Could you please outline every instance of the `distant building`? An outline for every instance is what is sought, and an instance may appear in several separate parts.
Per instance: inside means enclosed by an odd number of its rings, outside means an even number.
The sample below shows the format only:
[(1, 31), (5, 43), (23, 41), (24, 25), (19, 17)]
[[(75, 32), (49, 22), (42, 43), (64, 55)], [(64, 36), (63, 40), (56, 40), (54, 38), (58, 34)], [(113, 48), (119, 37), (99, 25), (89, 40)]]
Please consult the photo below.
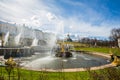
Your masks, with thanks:
[(0, 21), (0, 47), (1, 45), (2, 38), (4, 40), (5, 39), (5, 35), (9, 32), (9, 34), (8, 45), (13, 46), (11, 45), (15, 45), (15, 37), (19, 35), (21, 32), (20, 40), (20, 44), (24, 46), (29, 46), (33, 43), (32, 42), (35, 38), (38, 39), (38, 43), (41, 43), (37, 45), (39, 45), (44, 42), (44, 43), (49, 41), (53, 38), (51, 37), (55, 37), (55, 35), (51, 33), (43, 32), (41, 30), (29, 28), (30, 27), (25, 26), (25, 24), (21, 25), (12, 24)]

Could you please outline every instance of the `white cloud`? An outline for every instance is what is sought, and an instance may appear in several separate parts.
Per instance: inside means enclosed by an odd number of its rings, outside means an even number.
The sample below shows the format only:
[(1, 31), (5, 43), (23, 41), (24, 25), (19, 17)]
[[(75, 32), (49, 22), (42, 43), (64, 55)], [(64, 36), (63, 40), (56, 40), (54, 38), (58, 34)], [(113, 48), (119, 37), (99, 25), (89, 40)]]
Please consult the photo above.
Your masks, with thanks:
[(49, 12), (50, 13), (46, 13), (48, 14), (46, 15), (49, 21), (55, 20), (56, 18), (56, 16)]
[[(73, 33), (77, 35), (77, 33), (78, 33), (83, 36), (87, 36), (91, 35), (96, 36), (109, 36), (110, 31), (112, 27), (113, 26), (106, 23), (103, 22), (99, 24), (102, 24), (98, 26), (96, 26), (92, 25), (92, 22), (86, 21), (84, 19), (85, 14), (83, 15), (84, 14), (69, 16), (71, 17), (66, 18), (59, 14), (63, 13), (62, 12), (62, 8), (58, 7), (56, 4), (52, 4), (54, 3), (54, 0), (52, 2), (51, 0), (46, 3), (42, 0), (4, 0), (0, 2), (0, 18), (9, 22), (15, 22), (19, 24), (25, 24), (29, 26), (31, 26), (37, 28), (43, 29), (47, 31), (49, 30), (53, 31), (57, 33)], [(92, 9), (82, 3), (73, 3), (70, 1), (66, 1), (66, 3), (68, 3), (72, 5), (76, 6), (76, 5), (84, 8), (87, 14), (87, 16), (90, 16), (90, 20), (93, 21), (102, 19), (102, 15), (98, 13)]]
[(64, 26), (68, 26), (64, 28), (66, 29), (63, 29), (69, 33), (75, 33), (73, 34), (77, 33), (82, 36), (99, 36), (108, 37), (110, 34), (110, 30), (112, 29), (112, 25), (107, 24), (103, 24), (98, 26), (97, 25), (95, 26), (91, 25), (93, 24), (88, 22), (78, 20), (77, 17), (72, 18), (74, 19), (66, 19), (68, 20), (64, 19)]

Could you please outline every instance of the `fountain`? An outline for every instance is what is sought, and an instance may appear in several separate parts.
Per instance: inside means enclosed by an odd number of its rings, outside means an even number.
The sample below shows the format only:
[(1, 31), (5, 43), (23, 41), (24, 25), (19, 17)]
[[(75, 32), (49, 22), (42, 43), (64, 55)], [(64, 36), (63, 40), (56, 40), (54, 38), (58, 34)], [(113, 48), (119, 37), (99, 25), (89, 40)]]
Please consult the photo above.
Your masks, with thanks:
[(38, 39), (36, 37), (33, 41), (31, 46), (38, 46)]
[(60, 49), (57, 50), (55, 56), (58, 57), (64, 57), (69, 58), (67, 57), (72, 57), (72, 53), (69, 51), (69, 47), (67, 45), (66, 47), (63, 41), (62, 43), (58, 44), (60, 45)]
[[(31, 69), (35, 70), (33, 69), (39, 70), (44, 68), (48, 69), (57, 70), (64, 69), (68, 69), (75, 68), (77, 70), (76, 68), (87, 68), (99, 66), (104, 65), (110, 63), (109, 61), (108, 63), (108, 58), (89, 54), (84, 54), (84, 52), (82, 52), (70, 51), (69, 47), (65, 46), (68, 45), (64, 42), (64, 38), (62, 42), (60, 43), (54, 43), (58, 40), (54, 37), (49, 36), (46, 36), (50, 38), (44, 39), (48, 45), (39, 45), (39, 40), (40, 40), (36, 33), (34, 31), (33, 36), (34, 37), (22, 36), (24, 42), (25, 43), (27, 44), (28, 43), (27, 40), (24, 40), (25, 39), (30, 39), (32, 43), (32, 44), (29, 48), (25, 47), (16, 47), (17, 46), (10, 48), (12, 47), (6, 48), (0, 48), (0, 52), (4, 53), (4, 58), (7, 59), (11, 57), (15, 57), (19, 58), (19, 56), (25, 58), (21, 58), (21, 62), (20, 66), (23, 66), (24, 68)], [(19, 45), (21, 36), (21, 33), (20, 33), (15, 37), (15, 41), (16, 45)], [(5, 45), (8, 41), (9, 33), (8, 31), (5, 36), (5, 37), (4, 41), (2, 41)], [(55, 51), (51, 49), (54, 45), (55, 46), (57, 45), (59, 46), (59, 50)], [(38, 50), (31, 53), (30, 50), (33, 50), (31, 49)], [(64, 35), (63, 25), (62, 28), (62, 34)], [(61, 25), (58, 27), (61, 28)], [(28, 60), (28, 56), (30, 57)], [(67, 40), (71, 41), (70, 39)], [(25, 32), (24, 30), (23, 34)], [(47, 48), (50, 47), (50, 49)], [(33, 43), (32, 41), (33, 38)], [(45, 51), (40, 51), (43, 50)], [(62, 24), (61, 22), (60, 24)], [(24, 46), (24, 44), (22, 45)], [(57, 46), (56, 48), (58, 48)], [(60, 30), (61, 32), (61, 29)], [(18, 55), (19, 54), (21, 55)], [(33, 54), (35, 55), (32, 55)]]
[[(63, 39), (63, 40), (60, 44), (59, 42), (60, 48), (55, 55), (57, 57), (67, 57), (65, 58), (72, 57), (73, 56), (69, 49), (70, 49), (70, 45), (69, 45), (63, 41), (65, 40)], [(72, 40), (69, 35), (70, 34), (68, 34), (66, 39), (65, 39), (67, 42), (72, 42)]]
[(32, 33), (33, 39), (31, 46), (33, 47), (34, 46), (38, 46), (38, 40), (36, 35), (37, 35), (35, 32), (35, 30), (32, 31), (33, 35)]
[(58, 42), (55, 44), (56, 43), (52, 44), (51, 43), (51, 47), (52, 45), (56, 46), (53, 48), (56, 48), (51, 51), (44, 50), (46, 51), (43, 52), (35, 52), (36, 54), (28, 60), (23, 60), (23, 63), (19, 64), (25, 68), (35, 70), (47, 69), (48, 71), (49, 69), (52, 70), (50, 69), (54, 70), (67, 69), (76, 68), (74, 69), (79, 68), (87, 68), (99, 66), (104, 65), (110, 63), (109, 61), (108, 63), (108, 58), (100, 56), (88, 54), (84, 54), (84, 52), (80, 52), (72, 51), (68, 50), (70, 49), (70, 45), (71, 45), (72, 48), (72, 44), (69, 44), (66, 43), (62, 41), (63, 42), (59, 43)]
[[(51, 48), (53, 47), (53, 48), (54, 49), (48, 50), (40, 51), (42, 50), (38, 47), (43, 46), (41, 45), (35, 47), (38, 48), (36, 52), (33, 52), (36, 54), (28, 60), (23, 60), (23, 63), (21, 64), (19, 64), (25, 68), (35, 70), (47, 69), (56, 70), (65, 69), (69, 69), (73, 68), (77, 70), (76, 68), (87, 68), (99, 66), (104, 65), (110, 63), (109, 61), (108, 63), (108, 58), (100, 56), (93, 55), (89, 54), (84, 54), (84, 52), (82, 52), (70, 51), (70, 47), (65, 45), (69, 45), (64, 42), (64, 38), (62, 42), (61, 40), (61, 43), (58, 43), (56, 38), (52, 37), (50, 37), (50, 39), (46, 42), (50, 44), (48, 44)], [(60, 34), (64, 35), (64, 27), (61, 21), (59, 24), (58, 30), (57, 28), (56, 31), (59, 32), (60, 32)], [(36, 37), (33, 41), (32, 45), (37, 43), (37, 39)], [(71, 41), (73, 40), (70, 40), (69, 34), (68, 37), (67, 41), (73, 42)], [(45, 50), (46, 49), (49, 47), (45, 46)], [(56, 35), (59, 33), (54, 34)], [(53, 46), (55, 46), (54, 48)], [(38, 50), (39, 48), (39, 52)]]
[(7, 32), (4, 39), (4, 45), (3, 43), (4, 47), (8, 42), (9, 36), (9, 32)]
[(24, 62), (19, 65), (22, 66), (27, 69), (38, 70), (44, 69), (49, 70), (49, 69), (53, 70), (57, 70), (55, 71), (62, 69), (70, 69), (72, 68), (76, 70), (79, 68), (86, 68), (95, 67), (103, 65), (110, 63), (109, 61), (108, 63), (108, 58), (107, 58), (100, 56), (93, 55), (89, 54), (86, 54), (78, 52), (72, 52), (73, 55), (71, 55), (73, 56), (68, 58), (64, 57), (60, 57), (60, 58), (53, 55), (50, 55), (52, 54), (48, 51), (44, 52), (37, 52), (37, 54), (32, 57), (30, 58), (32, 59), (26, 60), (21, 60)]
[[(32, 55), (31, 50), (29, 47), (21, 47), (21, 46), (18, 46), (20, 42), (21, 33), (19, 33), (14, 39), (12, 34), (12, 35), (9, 37), (10, 34), (9, 31), (6, 33), (6, 35), (1, 35), (1, 37), (2, 39), (1, 39), (1, 48), (0, 48), (0, 55), (3, 56), (4, 59), (7, 59), (11, 57), (19, 57), (22, 54), (22, 56), (29, 56)], [(13, 43), (15, 41), (16, 44), (15, 45), (14, 44), (9, 44), (9, 43)], [(18, 50), (20, 51), (18, 52)], [(2, 33), (2, 34), (4, 34)], [(12, 37), (10, 38), (10, 37)], [(8, 43), (8, 42), (10, 42)], [(12, 38), (13, 38), (13, 39)], [(12, 39), (12, 40), (11, 39)], [(9, 41), (8, 41), (9, 40)], [(8, 44), (7, 43), (8, 43)], [(21, 54), (20, 53), (21, 53)]]
[(15, 38), (15, 44), (18, 45), (19, 45), (21, 36), (21, 33), (19, 33)]

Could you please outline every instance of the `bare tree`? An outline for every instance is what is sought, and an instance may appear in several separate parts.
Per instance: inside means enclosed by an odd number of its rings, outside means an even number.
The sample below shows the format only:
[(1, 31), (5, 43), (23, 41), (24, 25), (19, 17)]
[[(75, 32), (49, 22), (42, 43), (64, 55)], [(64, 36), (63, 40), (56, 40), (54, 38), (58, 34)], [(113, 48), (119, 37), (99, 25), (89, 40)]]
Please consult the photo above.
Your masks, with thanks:
[(117, 43), (119, 37), (120, 39), (120, 28), (113, 28), (111, 31), (110, 37), (109, 37), (111, 41), (114, 41), (114, 46), (118, 46)]

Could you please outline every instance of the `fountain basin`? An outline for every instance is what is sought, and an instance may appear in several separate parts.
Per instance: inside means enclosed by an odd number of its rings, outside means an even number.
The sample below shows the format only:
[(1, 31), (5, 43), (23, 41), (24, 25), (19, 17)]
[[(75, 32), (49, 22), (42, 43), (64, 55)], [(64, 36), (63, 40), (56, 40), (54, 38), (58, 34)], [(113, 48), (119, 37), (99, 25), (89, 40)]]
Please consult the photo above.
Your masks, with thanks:
[(29, 47), (23, 47), (21, 48), (0, 48), (0, 55), (5, 57), (3, 58), (6, 59), (7, 59), (11, 57), (24, 57), (31, 56), (33, 53), (32, 49)]
[(69, 69), (67, 70), (72, 69), (85, 68), (89, 68), (102, 66), (105, 65), (110, 64), (109, 58), (107, 58), (102, 56), (92, 55), (94, 54), (90, 55), (92, 54), (86, 54), (78, 52), (72, 52), (73, 56), (69, 58), (61, 57), (60, 58), (55, 56), (54, 54), (49, 55), (51, 54), (49, 52), (46, 52), (42, 53), (37, 53), (39, 54), (35, 55), (33, 60), (32, 58), (34, 57), (32, 57), (31, 56), (31, 60), (27, 61), (24, 62), (28, 62), (23, 64), (25, 65), (22, 65), (24, 68), (34, 70), (39, 70), (43, 69), (50, 70), (54, 70)]

